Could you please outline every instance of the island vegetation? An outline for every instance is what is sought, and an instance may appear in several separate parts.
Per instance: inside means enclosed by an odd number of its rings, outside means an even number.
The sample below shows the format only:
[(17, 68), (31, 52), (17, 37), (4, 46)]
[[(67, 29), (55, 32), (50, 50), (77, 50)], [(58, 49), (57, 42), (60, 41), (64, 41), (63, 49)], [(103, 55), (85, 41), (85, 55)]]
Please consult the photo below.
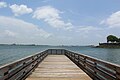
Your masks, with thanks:
[(99, 43), (99, 46), (96, 47), (105, 48), (120, 48), (120, 38), (116, 36), (112, 35), (108, 35), (106, 39), (107, 39), (107, 43)]
[(120, 38), (117, 37), (113, 35), (109, 35), (108, 37), (107, 35), (107, 43), (111, 42), (112, 43), (120, 43)]

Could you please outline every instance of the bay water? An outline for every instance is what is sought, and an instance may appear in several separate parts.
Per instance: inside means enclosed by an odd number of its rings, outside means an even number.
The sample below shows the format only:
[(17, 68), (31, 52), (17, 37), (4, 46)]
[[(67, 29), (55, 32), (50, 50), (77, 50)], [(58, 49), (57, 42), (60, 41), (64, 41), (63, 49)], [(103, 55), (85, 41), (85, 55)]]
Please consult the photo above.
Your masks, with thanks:
[(119, 64), (120, 66), (120, 49), (116, 49), (100, 48), (95, 48), (87, 46), (26, 46), (10, 45), (5, 45), (3, 46), (4, 45), (0, 46), (0, 66), (1, 66), (14, 61), (28, 56), (31, 55), (32, 55), (38, 52), (49, 49), (65, 49), (77, 52), (83, 54), (97, 58), (103, 60), (117, 64)]

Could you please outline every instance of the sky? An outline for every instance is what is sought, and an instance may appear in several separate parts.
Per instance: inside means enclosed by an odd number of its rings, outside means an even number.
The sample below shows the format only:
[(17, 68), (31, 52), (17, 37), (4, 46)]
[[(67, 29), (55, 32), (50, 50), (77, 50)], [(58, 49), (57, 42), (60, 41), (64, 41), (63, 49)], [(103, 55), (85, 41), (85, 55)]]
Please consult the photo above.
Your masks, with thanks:
[(96, 45), (100, 43), (101, 42), (106, 42), (106, 37), (109, 35), (114, 35), (118, 37), (120, 37), (120, 0), (0, 0), (0, 44), (10, 44), (14, 43), (19, 44), (29, 44), (50, 45)]

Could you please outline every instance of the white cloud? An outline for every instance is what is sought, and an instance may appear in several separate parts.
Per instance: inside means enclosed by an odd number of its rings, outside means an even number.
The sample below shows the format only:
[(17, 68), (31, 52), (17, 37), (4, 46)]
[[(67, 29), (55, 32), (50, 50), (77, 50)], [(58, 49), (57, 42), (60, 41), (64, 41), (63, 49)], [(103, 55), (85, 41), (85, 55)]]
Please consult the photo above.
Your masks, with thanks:
[(7, 3), (5, 2), (0, 2), (0, 8), (7, 7)]
[(103, 29), (91, 26), (80, 26), (77, 30), (77, 32), (82, 32), (89, 33), (91, 31), (96, 31), (101, 30)]
[[(14, 18), (2, 16), (0, 16), (0, 37), (3, 37), (0, 39), (6, 39), (3, 41), (9, 42), (11, 41), (8, 41), (14, 37), (15, 39), (16, 37), (15, 42), (17, 41), (19, 42), (23, 41), (23, 42), (25, 41), (28, 42), (26, 41), (30, 42), (30, 40), (33, 40), (34, 43), (37, 39), (38, 40), (50, 38), (48, 37), (52, 35), (51, 34), (47, 32), (42, 29), (41, 30), (38, 26), (31, 23), (26, 22), (22, 20)], [(9, 37), (10, 39), (8, 39)]]
[(52, 0), (50, 0), (44, 0), (41, 2), (48, 2)]
[(69, 30), (74, 27), (73, 26), (70, 22), (65, 23), (62, 19), (61, 21), (60, 13), (63, 13), (57, 9), (50, 6), (44, 6), (42, 7), (37, 8), (35, 12), (34, 13), (33, 18), (35, 18), (39, 20), (41, 20), (41, 19), (48, 23), (50, 26), (55, 28)]
[(80, 13), (72, 10), (69, 10), (67, 11), (74, 15), (78, 16), (82, 15)]
[(16, 35), (16, 33), (9, 30), (5, 30), (3, 34), (4, 34), (11, 37), (15, 37)]
[(95, 36), (100, 38), (101, 31), (102, 33), (105, 29), (100, 28), (92, 26), (81, 26), (79, 27), (78, 28), (76, 32), (80, 33), (81, 37), (86, 38), (90, 38), (90, 35)]
[(24, 14), (28, 14), (34, 11), (32, 9), (27, 7), (27, 5), (19, 5), (13, 4), (15, 5), (11, 5), (10, 8), (11, 8), (13, 13), (14, 13), (15, 16), (23, 15)]
[(120, 11), (118, 11), (116, 12), (111, 15), (106, 19), (100, 22), (102, 23), (99, 24), (105, 24), (109, 26), (110, 28), (119, 27), (120, 27)]

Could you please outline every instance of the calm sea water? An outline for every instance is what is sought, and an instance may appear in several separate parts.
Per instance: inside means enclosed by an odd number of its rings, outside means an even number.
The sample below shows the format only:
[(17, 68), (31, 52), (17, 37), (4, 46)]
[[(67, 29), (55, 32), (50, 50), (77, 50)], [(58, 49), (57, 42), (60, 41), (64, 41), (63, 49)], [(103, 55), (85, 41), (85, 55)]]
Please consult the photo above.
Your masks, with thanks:
[(87, 55), (97, 58), (110, 62), (115, 63), (120, 65), (120, 49), (111, 49), (99, 48), (95, 48), (82, 46), (72, 47), (68, 46), (64, 47), (60, 46), (62, 47), (54, 46), (0, 46), (0, 66), (6, 64), (10, 62), (12, 62), (16, 60), (20, 59), (33, 54), (37, 52), (38, 52), (51, 48), (62, 48), (74, 51)]

